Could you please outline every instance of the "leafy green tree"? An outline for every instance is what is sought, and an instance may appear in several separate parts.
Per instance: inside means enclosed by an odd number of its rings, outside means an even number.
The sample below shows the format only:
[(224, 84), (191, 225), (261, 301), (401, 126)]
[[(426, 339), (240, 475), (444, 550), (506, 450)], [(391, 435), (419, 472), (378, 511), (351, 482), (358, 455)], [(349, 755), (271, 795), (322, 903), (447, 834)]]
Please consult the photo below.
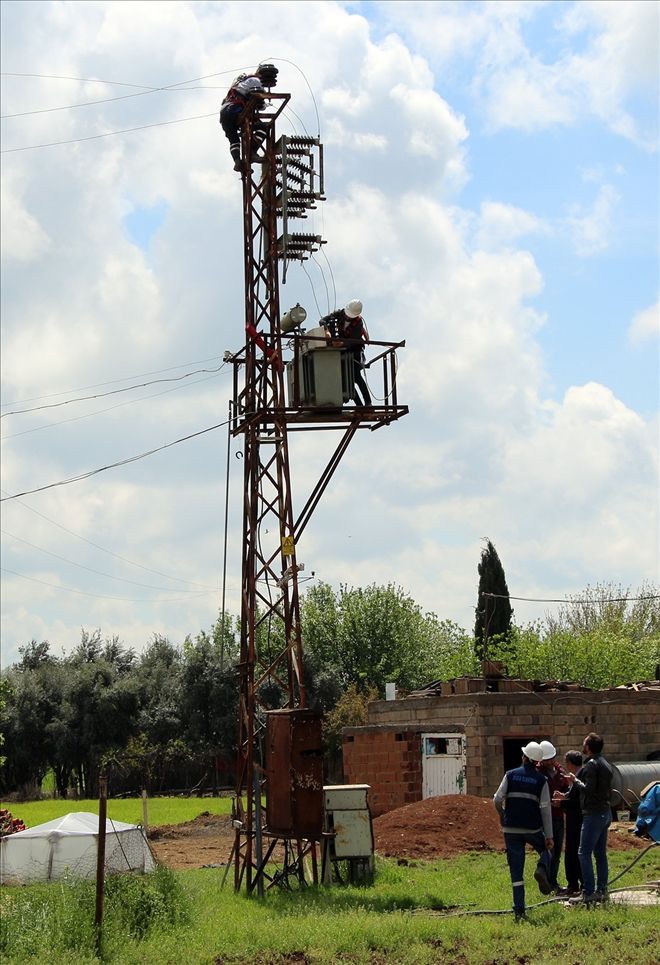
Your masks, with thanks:
[(510, 632), (513, 613), (509, 599), (509, 592), (503, 567), (496, 550), (491, 541), (487, 540), (478, 565), (479, 580), (474, 635), (475, 653), (479, 660), (488, 658), (492, 637), (500, 640), (500, 653), (504, 650)]
[(400, 689), (409, 690), (424, 683), (430, 670), (429, 643), (431, 632), (428, 618), (402, 589), (393, 585), (383, 586), (372, 585), (363, 589), (341, 586), (337, 594), (328, 584), (320, 583), (308, 591), (301, 602), (301, 616), (305, 652), (316, 658), (325, 671), (333, 673), (343, 690), (354, 682), (361, 690), (372, 684), (383, 695), (386, 682), (396, 682)]
[(203, 631), (193, 641), (188, 637), (184, 643), (181, 682), (181, 715), (184, 729), (183, 736), (193, 750), (208, 761), (209, 776), (213, 782), (214, 790), (217, 790), (217, 774), (216, 767), (219, 756), (233, 756), (236, 748), (238, 719), (238, 675), (235, 667), (223, 665), (227, 654), (221, 654), (221, 649), (210, 635)]
[[(524, 628), (513, 628), (504, 653), (509, 673), (522, 678), (574, 681), (593, 688), (603, 688), (654, 678), (660, 659), (660, 601), (657, 588), (645, 584), (634, 593), (614, 584), (604, 584), (593, 588), (589, 587), (560, 608), (557, 613)], [(500, 656), (496, 642), (492, 656)]]

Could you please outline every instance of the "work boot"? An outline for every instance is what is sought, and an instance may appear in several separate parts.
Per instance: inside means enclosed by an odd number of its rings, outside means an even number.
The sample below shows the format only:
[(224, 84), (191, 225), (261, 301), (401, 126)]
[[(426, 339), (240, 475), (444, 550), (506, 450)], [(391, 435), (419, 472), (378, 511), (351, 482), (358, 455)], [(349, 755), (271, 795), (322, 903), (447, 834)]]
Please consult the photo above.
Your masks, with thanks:
[(530, 921), (526, 913), (525, 909), (514, 909), (514, 919), (515, 923), (524, 922)]
[(548, 875), (547, 870), (543, 864), (539, 862), (534, 873), (534, 877), (542, 894), (547, 895), (554, 891)]

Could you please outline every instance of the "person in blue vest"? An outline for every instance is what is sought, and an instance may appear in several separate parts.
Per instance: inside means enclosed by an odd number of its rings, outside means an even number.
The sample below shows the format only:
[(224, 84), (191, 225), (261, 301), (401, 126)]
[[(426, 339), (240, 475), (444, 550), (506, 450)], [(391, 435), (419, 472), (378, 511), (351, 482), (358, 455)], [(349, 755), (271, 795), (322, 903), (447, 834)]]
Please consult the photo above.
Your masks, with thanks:
[(526, 919), (524, 878), (525, 848), (528, 843), (540, 855), (534, 875), (542, 894), (549, 894), (552, 890), (550, 875), (553, 844), (550, 792), (547, 779), (535, 766), (543, 757), (543, 750), (538, 742), (532, 741), (522, 748), (522, 766), (506, 772), (502, 781), (494, 796), (494, 804), (499, 814), (503, 828), (507, 857), (513, 888), (513, 908), (516, 921)]

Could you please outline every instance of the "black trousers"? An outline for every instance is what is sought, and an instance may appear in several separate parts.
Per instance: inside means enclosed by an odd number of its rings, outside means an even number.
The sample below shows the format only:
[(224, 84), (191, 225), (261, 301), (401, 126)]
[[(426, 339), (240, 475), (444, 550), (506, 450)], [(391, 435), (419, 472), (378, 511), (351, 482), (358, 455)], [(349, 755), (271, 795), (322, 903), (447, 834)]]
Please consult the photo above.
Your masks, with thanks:
[(574, 820), (567, 818), (566, 823), (564, 864), (567, 886), (573, 890), (579, 890), (582, 883), (582, 876), (578, 853), (581, 831), (581, 816)]
[(558, 882), (557, 877), (561, 860), (562, 849), (564, 841), (564, 832), (565, 824), (563, 815), (558, 815), (552, 814), (552, 825), (554, 844), (549, 877), (553, 888), (558, 888)]
[(363, 406), (371, 406), (372, 402), (367, 384), (363, 374), (363, 365), (361, 359), (361, 353), (357, 354), (353, 353), (352, 367), (353, 371), (353, 381), (354, 383), (353, 394), (356, 404), (360, 404), (355, 388), (359, 389)]
[[(220, 111), (220, 123), (226, 136), (230, 143), (230, 151), (235, 160), (240, 156), (240, 131), (244, 113), (243, 109), (236, 112), (235, 105), (229, 105)], [(264, 140), (267, 129), (267, 125), (255, 117), (252, 123), (252, 149), (257, 149)]]

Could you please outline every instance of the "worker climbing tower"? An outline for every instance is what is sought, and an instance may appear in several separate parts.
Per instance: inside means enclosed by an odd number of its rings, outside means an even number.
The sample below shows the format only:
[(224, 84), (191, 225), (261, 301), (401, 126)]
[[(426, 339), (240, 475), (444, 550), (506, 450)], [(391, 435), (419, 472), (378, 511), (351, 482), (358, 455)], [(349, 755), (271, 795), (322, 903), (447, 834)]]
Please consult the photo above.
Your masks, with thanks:
[[(293, 265), (311, 256), (324, 243), (321, 237), (297, 229), (324, 198), (323, 148), (318, 137), (278, 135), (277, 126), (291, 95), (272, 91), (277, 73), (274, 67), (264, 81), (269, 97), (247, 107), (241, 131), (245, 302), (245, 344), (240, 352), (228, 356), (235, 367), (230, 432), (243, 438), (244, 488), (241, 595), (239, 725), (234, 809), (234, 885), (263, 893), (264, 883), (305, 880), (304, 857), (310, 854), (313, 879), (317, 880), (316, 847), (322, 836), (323, 786), (320, 716), (307, 708), (300, 621), (298, 541), (351, 439), (359, 428), (377, 429), (407, 414), (407, 408), (396, 403), (396, 350), (405, 343), (371, 342), (380, 352), (372, 362), (382, 370), (382, 402), (368, 409), (349, 405), (351, 357), (338, 346), (328, 344), (322, 329), (301, 330), (307, 313), (298, 305), (281, 316), (280, 285)], [(289, 458), (289, 433), (320, 429), (338, 429), (342, 435), (323, 472), (296, 516), (294, 509)], [(255, 161), (254, 129), (266, 132)], [(271, 871), (273, 853), (284, 854), (280, 871)]]

